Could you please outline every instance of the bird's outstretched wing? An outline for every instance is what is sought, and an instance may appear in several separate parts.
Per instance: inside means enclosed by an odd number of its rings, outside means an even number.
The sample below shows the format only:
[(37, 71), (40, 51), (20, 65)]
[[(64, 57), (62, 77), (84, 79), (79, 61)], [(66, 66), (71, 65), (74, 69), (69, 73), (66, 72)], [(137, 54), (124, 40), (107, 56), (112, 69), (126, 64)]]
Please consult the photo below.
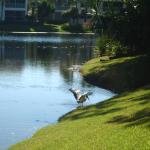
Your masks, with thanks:
[(82, 94), (85, 95), (89, 96), (93, 94), (93, 92), (89, 91), (91, 92), (86, 92)]
[(93, 94), (91, 91), (83, 93), (80, 93), (82, 92), (78, 89), (71, 89), (73, 88), (70, 89), (68, 90), (72, 92), (74, 96), (77, 101), (77, 103), (82, 103), (83, 105), (83, 101), (84, 102), (88, 99), (89, 99), (88, 95), (89, 96)]
[(70, 90), (73, 94), (76, 100), (78, 100), (81, 94), (80, 90), (76, 89), (71, 89), (73, 88), (69, 89), (69, 92)]
[(88, 97), (89, 96), (93, 94), (93, 92), (89, 91), (90, 92), (87, 92)]
[(78, 89), (76, 89), (74, 90), (76, 94), (81, 94), (81, 91)]

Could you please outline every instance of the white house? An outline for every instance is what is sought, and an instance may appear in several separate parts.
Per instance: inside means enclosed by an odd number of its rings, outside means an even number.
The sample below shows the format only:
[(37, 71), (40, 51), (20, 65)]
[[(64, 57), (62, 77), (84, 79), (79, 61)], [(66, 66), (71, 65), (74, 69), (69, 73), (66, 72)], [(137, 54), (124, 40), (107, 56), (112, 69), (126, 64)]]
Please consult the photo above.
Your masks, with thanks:
[(3, 21), (7, 20), (10, 21), (8, 20), (12, 21), (17, 20), (17, 21), (19, 20), (23, 20), (27, 14), (27, 10), (28, 0), (0, 0), (0, 20)]

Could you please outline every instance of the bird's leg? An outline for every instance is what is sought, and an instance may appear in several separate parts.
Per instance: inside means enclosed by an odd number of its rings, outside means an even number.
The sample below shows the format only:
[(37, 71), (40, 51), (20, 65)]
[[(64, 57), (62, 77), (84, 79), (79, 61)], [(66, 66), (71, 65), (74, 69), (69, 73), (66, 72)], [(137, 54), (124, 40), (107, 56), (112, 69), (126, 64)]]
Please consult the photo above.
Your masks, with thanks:
[(80, 103), (80, 107), (82, 107), (82, 103)]

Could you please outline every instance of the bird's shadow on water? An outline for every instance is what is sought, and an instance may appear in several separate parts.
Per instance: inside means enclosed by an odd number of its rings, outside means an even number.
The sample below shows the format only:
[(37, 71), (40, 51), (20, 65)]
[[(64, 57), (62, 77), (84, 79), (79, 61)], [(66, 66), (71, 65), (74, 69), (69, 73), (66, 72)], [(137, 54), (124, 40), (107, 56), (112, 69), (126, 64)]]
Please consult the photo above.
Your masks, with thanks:
[[(101, 102), (95, 105), (82, 107), (77, 107), (77, 110), (74, 110), (66, 114), (60, 118), (59, 117), (59, 121), (63, 121), (72, 120), (72, 121), (80, 119), (88, 118), (96, 116), (100, 116), (99, 117), (106, 115), (112, 115), (112, 117), (104, 123), (109, 124), (121, 124), (125, 127), (129, 127), (141, 125), (145, 125), (145, 126), (150, 128), (150, 108), (148, 105), (149, 102), (150, 104), (150, 94), (143, 94), (143, 96), (128, 97), (128, 94), (126, 93), (120, 96), (116, 96), (113, 98), (106, 101)], [(133, 105), (133, 104), (139, 106), (137, 105), (141, 106), (140, 105), (144, 108), (139, 109), (136, 109), (138, 110), (130, 113), (132, 114), (125, 116), (126, 115), (121, 115), (120, 111), (126, 111), (123, 109), (126, 109), (128, 107), (132, 107)], [(129, 104), (131, 103), (132, 105), (130, 106), (126, 106), (120, 105), (120, 104), (125, 101)], [(120, 97), (122, 100), (118, 100)], [(127, 94), (127, 98), (126, 96)], [(116, 104), (116, 108), (115, 106)]]

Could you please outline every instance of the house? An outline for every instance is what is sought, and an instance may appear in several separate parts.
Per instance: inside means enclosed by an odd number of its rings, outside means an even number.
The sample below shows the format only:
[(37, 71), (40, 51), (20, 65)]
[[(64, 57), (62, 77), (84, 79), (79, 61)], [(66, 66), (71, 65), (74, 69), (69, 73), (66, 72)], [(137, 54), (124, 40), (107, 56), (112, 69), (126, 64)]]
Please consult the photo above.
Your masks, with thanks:
[(55, 9), (55, 13), (53, 15), (53, 20), (57, 21), (61, 21), (65, 19), (62, 17), (62, 16), (64, 12), (70, 8), (70, 6), (68, 0), (62, 0), (64, 1), (60, 0), (56, 0), (54, 5)]
[(0, 20), (3, 21), (17, 21), (24, 20), (26, 15), (27, 15), (27, 10), (28, 0), (0, 0)]

